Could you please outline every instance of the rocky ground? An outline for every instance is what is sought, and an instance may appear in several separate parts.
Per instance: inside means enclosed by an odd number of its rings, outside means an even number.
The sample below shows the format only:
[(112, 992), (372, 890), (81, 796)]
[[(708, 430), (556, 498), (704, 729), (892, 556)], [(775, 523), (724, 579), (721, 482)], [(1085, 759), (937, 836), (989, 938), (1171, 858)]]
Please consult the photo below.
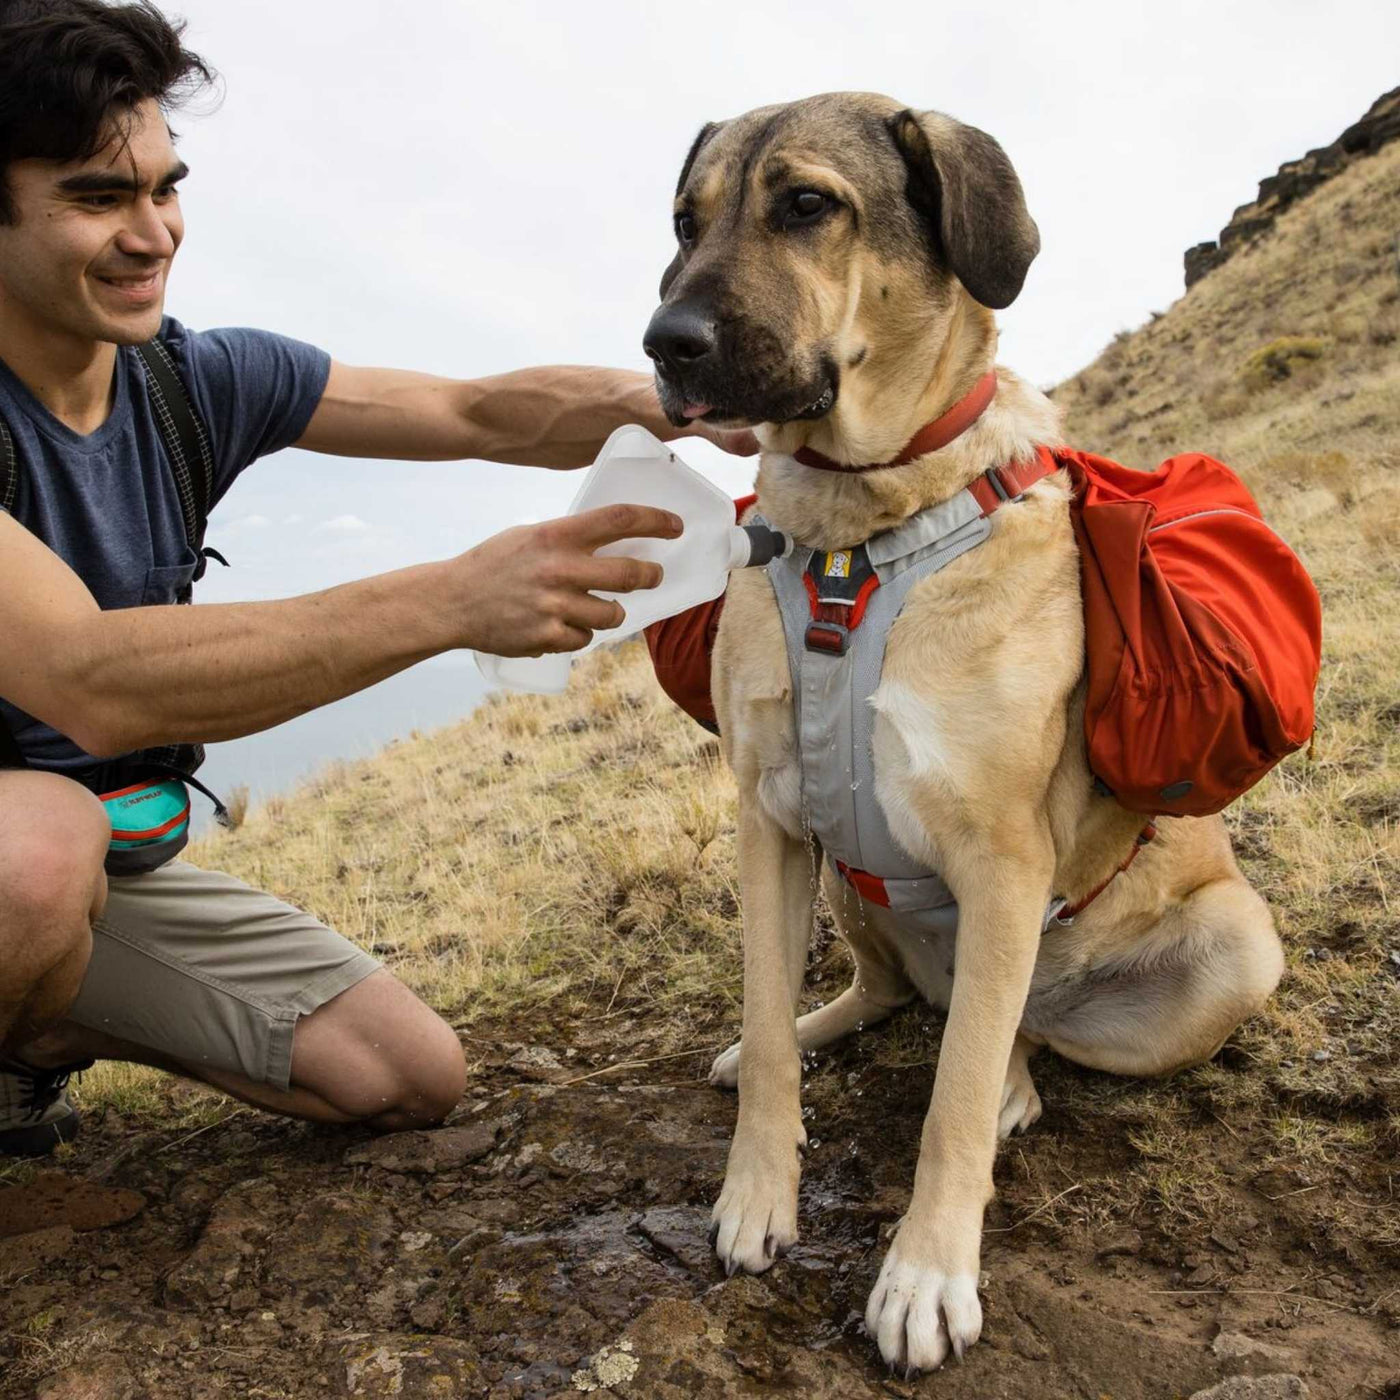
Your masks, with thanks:
[[(721, 1178), (736, 1101), (699, 1080), (710, 1052), (625, 1068), (647, 1037), (628, 1019), (530, 1027), (529, 1041), (502, 1041), (475, 1065), (470, 1095), (445, 1129), (380, 1138), (286, 1124), (228, 1104), (195, 1134), (127, 1125), (110, 1108), (62, 1159), (0, 1193), (0, 1395), (58, 1400), (194, 1400), (216, 1396), (547, 1397), (591, 1392), (629, 1397), (1034, 1397), (1043, 1400), (1165, 1400), (1169, 1397), (1400, 1397), (1400, 1268), (1359, 1267), (1354, 1241), (1318, 1239), (1295, 1203), (1313, 1193), (1346, 1193), (1345, 1173), (1316, 1183), (1252, 1166), (1248, 1149), (1221, 1122), (1218, 1147), (1233, 1199), (1210, 1232), (1184, 1234), (1161, 1212), (1088, 1226), (1064, 1214), (1044, 1183), (1053, 1168), (1068, 1199), (1113, 1173), (1122, 1144), (1056, 1104), (1056, 1080), (1088, 1076), (1052, 1062), (1041, 1067), (1046, 1118), (1001, 1153), (984, 1254), (985, 1337), (963, 1362), (909, 1382), (884, 1370), (859, 1321), (887, 1239), (906, 1202), (929, 1080), (928, 1068), (889, 1069), (875, 1059), (876, 1034), (842, 1045), (808, 1070), (812, 1151), (804, 1174), (801, 1246), (764, 1277), (724, 1279), (707, 1245), (708, 1210)], [(1022, 1188), (1034, 1177), (1042, 1203)]]

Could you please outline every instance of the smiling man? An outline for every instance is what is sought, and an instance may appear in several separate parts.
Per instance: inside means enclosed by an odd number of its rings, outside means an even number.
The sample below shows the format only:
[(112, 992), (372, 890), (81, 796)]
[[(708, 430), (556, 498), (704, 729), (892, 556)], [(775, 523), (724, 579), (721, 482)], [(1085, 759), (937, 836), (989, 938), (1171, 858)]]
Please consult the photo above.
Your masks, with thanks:
[(585, 465), (614, 427), (633, 421), (672, 437), (647, 375), (607, 369), (542, 367), (471, 382), (336, 364), (322, 350), (260, 330), (191, 331), (163, 314), (167, 280), (184, 232), (177, 188), (185, 173), (166, 116), (211, 75), (154, 5), (78, 0), (0, 0), (0, 637), (0, 1154), (44, 1152), (77, 1129), (66, 1077), (95, 1058), (127, 1059), (199, 1078), (262, 1108), (321, 1121), (401, 1127), (441, 1121), (464, 1087), (463, 1057), (453, 1030), (365, 953), (303, 912), (232, 879), (173, 859), (181, 817), (141, 829), (132, 849), (151, 870), (119, 874), (111, 804), (180, 802), (206, 742), (250, 734), (347, 695), (428, 657), (458, 647), (519, 656), (574, 649), (621, 620), (621, 607), (594, 594), (655, 586), (656, 566), (593, 553), (617, 538), (675, 535), (680, 523), (663, 512), (627, 507), (506, 532), (455, 558), (276, 603), (178, 608), (203, 569), (203, 514), (253, 461), (290, 445), (333, 454), (416, 460), (482, 458), (558, 468)]

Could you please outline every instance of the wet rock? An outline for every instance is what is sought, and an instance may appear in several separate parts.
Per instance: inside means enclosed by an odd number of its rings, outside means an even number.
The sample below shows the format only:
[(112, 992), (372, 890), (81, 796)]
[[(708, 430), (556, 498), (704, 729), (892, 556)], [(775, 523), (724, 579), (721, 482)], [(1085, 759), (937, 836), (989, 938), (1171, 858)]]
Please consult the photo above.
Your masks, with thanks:
[(126, 1361), (118, 1354), (107, 1354), (91, 1358), (80, 1365), (66, 1369), (42, 1382), (35, 1394), (37, 1400), (139, 1400), (142, 1394)]
[(194, 1249), (166, 1276), (165, 1301), (173, 1307), (194, 1310), (220, 1305), (236, 1287), (256, 1275), (260, 1248), (280, 1218), (284, 1203), (275, 1183), (259, 1179), (236, 1184), (220, 1198)]
[(335, 1377), (335, 1394), (350, 1397), (383, 1397), (444, 1398), (479, 1394), (485, 1388), (476, 1351), (469, 1344), (446, 1338), (384, 1334), (342, 1345)]
[(1216, 1357), (1228, 1362), (1257, 1362), (1279, 1365), (1288, 1364), (1291, 1360), (1290, 1353), (1281, 1348), (1262, 1342), (1241, 1333), (1222, 1330), (1211, 1344), (1211, 1351)]
[(673, 1258), (689, 1271), (702, 1277), (716, 1275), (718, 1266), (709, 1242), (710, 1212), (702, 1208), (657, 1208), (646, 1213), (637, 1223), (637, 1228), (655, 1247)]
[(501, 1124), (488, 1122), (434, 1130), (420, 1130), (388, 1134), (349, 1150), (343, 1160), (349, 1165), (367, 1165), (402, 1173), (432, 1174), (459, 1169), (488, 1156), (496, 1147)]
[(1310, 1393), (1303, 1381), (1295, 1375), (1275, 1375), (1260, 1377), (1232, 1377), (1206, 1390), (1198, 1391), (1189, 1400), (1308, 1400)]
[(396, 1232), (388, 1207), (349, 1195), (329, 1194), (312, 1199), (278, 1237), (276, 1251), (270, 1253), (267, 1269), (267, 1288), (277, 1296), (290, 1296), (303, 1307), (325, 1307), (336, 1293), (349, 1289), (359, 1291), (373, 1285), (381, 1273), (388, 1247)]
[(528, 1340), (546, 1340), (551, 1354), (556, 1356), (557, 1320), (580, 1307), (603, 1329), (602, 1337), (585, 1339), (591, 1347), (608, 1340), (608, 1329), (615, 1335), (647, 1298), (674, 1294), (689, 1285), (674, 1269), (647, 1257), (630, 1231), (635, 1215), (619, 1210), (607, 1210), (559, 1228), (528, 1235), (510, 1235), (462, 1260), (457, 1302), (472, 1318), (477, 1335), (505, 1334)]

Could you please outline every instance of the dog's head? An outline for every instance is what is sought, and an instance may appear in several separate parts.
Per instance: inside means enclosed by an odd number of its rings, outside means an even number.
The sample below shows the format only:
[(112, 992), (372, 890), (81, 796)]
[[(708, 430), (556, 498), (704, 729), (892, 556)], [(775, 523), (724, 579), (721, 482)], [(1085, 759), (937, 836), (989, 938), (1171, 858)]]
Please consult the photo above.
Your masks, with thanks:
[(888, 98), (864, 94), (831, 94), (751, 113), (701, 129), (681, 170), (673, 209), (678, 252), (661, 280), (662, 302), (645, 333), (644, 348), (654, 362), (662, 406), (674, 424), (698, 417), (715, 425), (807, 424), (784, 438), (806, 440), (820, 421), (844, 418), (847, 441), (869, 437), (858, 426), (894, 380), (916, 397), (936, 372), (933, 361), (960, 325), (979, 324), (992, 336), (990, 309), (1008, 306), (1018, 294), (1040, 241), (1016, 175), (1002, 148), (989, 135), (936, 112), (913, 112)]

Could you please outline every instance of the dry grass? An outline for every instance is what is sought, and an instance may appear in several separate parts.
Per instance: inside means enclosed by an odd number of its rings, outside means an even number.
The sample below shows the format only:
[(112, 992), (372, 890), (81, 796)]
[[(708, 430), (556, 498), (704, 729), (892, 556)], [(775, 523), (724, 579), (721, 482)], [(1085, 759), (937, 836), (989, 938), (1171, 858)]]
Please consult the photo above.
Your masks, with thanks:
[[(1400, 1139), (1400, 453), (1400, 355), (1395, 351), (1400, 295), (1391, 237), (1400, 220), (1400, 143), (1354, 166), (1281, 218), (1273, 234), (1206, 277), (1166, 313), (1115, 343), (1058, 392), (1075, 443), (1145, 467), (1178, 450), (1205, 450), (1235, 465), (1312, 571), (1324, 599), (1326, 644), (1315, 760), (1295, 756), (1228, 814), (1243, 866), (1277, 911), (1290, 969), (1270, 1008), (1236, 1035), (1221, 1060), (1165, 1085), (1127, 1083), (1046, 1064), (1045, 1099), (1093, 1134), (1117, 1131), (1130, 1164), (1047, 1206), (1037, 1225), (1074, 1220), (1094, 1226), (1116, 1211), (1200, 1224), (1230, 1200), (1220, 1144), (1240, 1143), (1255, 1170), (1285, 1169), (1314, 1182), (1344, 1166), (1352, 1195), (1383, 1191)], [(712, 740), (662, 701), (637, 645), (593, 656), (565, 698), (496, 700), (455, 728), (392, 746), (374, 760), (335, 768), (294, 796), (251, 811), (240, 831), (212, 836), (191, 853), (307, 907), (374, 953), (456, 1023), (640, 1015), (663, 1032), (658, 1052), (721, 1037), (737, 1023), (740, 966), (732, 788)], [(924, 1017), (906, 1016), (870, 1039), (877, 1065), (929, 1065), (937, 1042)], [(123, 1101), (125, 1113), (157, 1112), (155, 1077), (111, 1067), (89, 1076), (83, 1097)], [(1298, 1194), (1298, 1220), (1334, 1232), (1347, 1226), (1347, 1191)], [(1367, 1206), (1366, 1239), (1400, 1239), (1400, 1210), (1393, 1195)], [(824, 945), (810, 985), (823, 997), (844, 986), (843, 954)]]

